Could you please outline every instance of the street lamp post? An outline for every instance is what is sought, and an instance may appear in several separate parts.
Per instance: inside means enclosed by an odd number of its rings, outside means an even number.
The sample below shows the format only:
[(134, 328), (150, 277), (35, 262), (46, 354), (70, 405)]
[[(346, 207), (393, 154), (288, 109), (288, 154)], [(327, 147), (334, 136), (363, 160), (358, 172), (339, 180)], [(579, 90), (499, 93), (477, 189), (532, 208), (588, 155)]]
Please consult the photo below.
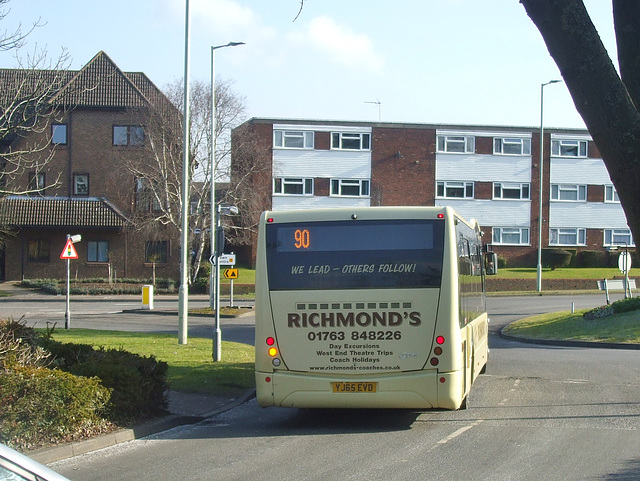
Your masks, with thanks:
[(561, 80), (552, 80), (541, 84), (541, 90), (540, 97), (541, 101), (540, 112), (540, 152), (539, 171), (540, 175), (539, 180), (539, 206), (538, 229), (538, 250), (537, 273), (537, 291), (542, 292), (542, 243), (543, 221), (543, 166), (544, 158), (543, 154), (544, 140), (544, 125), (543, 121), (544, 105), (544, 86), (561, 82)]
[(210, 190), (210, 260), (211, 264), (209, 288), (210, 292), (209, 300), (210, 308), (215, 310), (215, 303), (216, 289), (213, 287), (219, 283), (219, 278), (214, 278), (215, 272), (214, 265), (217, 265), (217, 256), (215, 242), (215, 227), (216, 229), (215, 220), (216, 215), (215, 198), (215, 144), (216, 146), (215, 128), (215, 50), (222, 48), (244, 45), (244, 42), (229, 42), (227, 45), (211, 46), (211, 111), (210, 134), (211, 138), (210, 159), (210, 181), (211, 185)]
[(181, 261), (180, 265), (181, 273), (181, 278), (179, 290), (179, 300), (178, 315), (179, 319), (178, 334), (178, 342), (183, 345), (187, 344), (188, 328), (188, 277), (189, 267), (188, 256), (189, 252), (188, 237), (189, 187), (189, 154), (190, 150), (189, 141), (189, 118), (190, 114), (189, 105), (190, 102), (189, 93), (190, 86), (189, 81), (189, 25), (190, 21), (189, 6), (189, 0), (186, 0), (185, 9), (185, 49), (184, 72), (183, 113), (183, 170), (182, 174), (181, 243)]
[[(215, 270), (212, 265), (212, 271), (215, 271), (216, 280), (215, 299), (214, 308), (215, 312), (214, 323), (213, 348), (213, 361), (217, 362), (221, 361), (221, 338), (220, 315), (220, 270), (219, 253), (215, 253)], [(216, 211), (216, 226), (215, 235), (212, 233), (215, 238), (219, 235), (224, 236), (221, 221), (221, 215), (237, 215), (239, 211), (236, 206), (224, 206), (218, 205)], [(213, 285), (209, 287), (212, 289)]]

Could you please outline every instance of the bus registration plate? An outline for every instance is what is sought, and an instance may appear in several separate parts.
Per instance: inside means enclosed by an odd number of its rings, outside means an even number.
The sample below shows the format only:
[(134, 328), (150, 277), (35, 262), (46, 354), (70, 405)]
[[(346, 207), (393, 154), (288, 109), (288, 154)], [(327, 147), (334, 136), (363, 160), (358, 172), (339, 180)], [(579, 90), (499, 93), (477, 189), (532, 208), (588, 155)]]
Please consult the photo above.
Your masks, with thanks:
[(377, 382), (331, 382), (333, 393), (373, 393), (377, 392)]

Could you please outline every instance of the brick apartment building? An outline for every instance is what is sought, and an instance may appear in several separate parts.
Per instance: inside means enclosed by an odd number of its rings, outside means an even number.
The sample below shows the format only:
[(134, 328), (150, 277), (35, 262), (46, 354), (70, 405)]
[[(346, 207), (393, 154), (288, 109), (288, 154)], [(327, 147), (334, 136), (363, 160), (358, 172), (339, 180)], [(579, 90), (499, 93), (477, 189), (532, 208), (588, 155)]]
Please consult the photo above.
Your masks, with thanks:
[[(486, 243), (512, 266), (535, 266), (537, 261), (540, 195), (540, 129), (521, 127), (441, 125), (325, 121), (253, 118), (237, 128), (236, 135), (253, 135), (261, 153), (254, 161), (254, 165), (261, 165), (253, 179), (253, 191), (264, 210), (301, 209), (328, 207), (396, 205), (450, 205), (465, 217), (477, 219), (482, 227)], [(608, 261), (607, 251), (614, 247), (634, 244), (615, 190), (597, 148), (586, 130), (568, 129), (544, 129), (543, 207), (542, 247), (557, 247), (575, 251), (579, 263), (582, 251), (598, 251), (604, 263)]]
[[(50, 159), (13, 179), (13, 192), (30, 194), (10, 195), (0, 198), (0, 223), (13, 231), (0, 247), (0, 279), (13, 280), (48, 277), (60, 278), (65, 276), (65, 262), (59, 259), (68, 235), (82, 235), (82, 241), (75, 245), (79, 259), (71, 261), (72, 277), (106, 277), (110, 271), (118, 277), (150, 278), (154, 262), (159, 276), (179, 278), (179, 233), (174, 229), (160, 225), (144, 230), (135, 229), (129, 221), (134, 211), (153, 210), (153, 201), (144, 196), (143, 179), (137, 179), (125, 165), (125, 160), (145, 163), (145, 126), (139, 114), (152, 105), (169, 105), (169, 101), (143, 73), (123, 73), (104, 52), (100, 52), (79, 71), (38, 71), (35, 77), (46, 83), (58, 82), (46, 102), (60, 114), (24, 136), (6, 137), (0, 147), (3, 153), (14, 152), (34, 144), (47, 145), (42, 151), (28, 154)], [(0, 87), (4, 93), (15, 92), (17, 85), (28, 86), (27, 74), (33, 76), (33, 71), (2, 69), (0, 73)], [(0, 173), (0, 180), (7, 184), (7, 169)]]

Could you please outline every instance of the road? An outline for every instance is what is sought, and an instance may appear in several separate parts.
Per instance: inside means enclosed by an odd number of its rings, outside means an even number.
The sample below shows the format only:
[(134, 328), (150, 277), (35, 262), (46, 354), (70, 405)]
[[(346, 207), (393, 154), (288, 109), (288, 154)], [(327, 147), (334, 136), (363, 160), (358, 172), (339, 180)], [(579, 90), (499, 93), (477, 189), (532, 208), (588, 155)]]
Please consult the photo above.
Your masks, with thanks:
[[(140, 311), (141, 299), (133, 296), (122, 296), (115, 299), (104, 298), (90, 299), (72, 299), (70, 303), (70, 321), (71, 329), (78, 328), (148, 332), (173, 333), (177, 336), (178, 328), (178, 302), (176, 297), (166, 298), (155, 298), (153, 311)], [(8, 298), (0, 299), (0, 317), (12, 317), (17, 320), (22, 318), (28, 326), (45, 327), (55, 324), (57, 329), (63, 329), (65, 325), (65, 299), (63, 295), (51, 298), (40, 298), (15, 302)], [(220, 319), (223, 330), (223, 341), (231, 341), (254, 345), (253, 317), (246, 318), (241, 317), (236, 319)], [(212, 316), (202, 316), (190, 315), (188, 319), (188, 337), (212, 337), (214, 320)], [(189, 309), (203, 308), (209, 306), (209, 301), (201, 296), (189, 302)], [(253, 303), (235, 300), (234, 305), (249, 305)], [(222, 299), (223, 308), (229, 299)]]
[[(89, 481), (107, 479), (155, 480), (159, 479), (294, 480), (346, 479), (361, 480), (605, 480), (637, 479), (640, 466), (640, 351), (536, 346), (506, 340), (496, 336), (500, 328), (512, 320), (535, 313), (571, 309), (572, 301), (576, 309), (603, 304), (603, 296), (490, 297), (491, 328), (489, 372), (479, 378), (473, 389), (468, 411), (318, 410), (259, 408), (254, 400), (194, 426), (180, 427), (151, 437), (55, 463), (53, 468), (72, 479)], [(131, 326), (147, 321), (131, 320)], [(154, 315), (135, 315), (150, 320)]]

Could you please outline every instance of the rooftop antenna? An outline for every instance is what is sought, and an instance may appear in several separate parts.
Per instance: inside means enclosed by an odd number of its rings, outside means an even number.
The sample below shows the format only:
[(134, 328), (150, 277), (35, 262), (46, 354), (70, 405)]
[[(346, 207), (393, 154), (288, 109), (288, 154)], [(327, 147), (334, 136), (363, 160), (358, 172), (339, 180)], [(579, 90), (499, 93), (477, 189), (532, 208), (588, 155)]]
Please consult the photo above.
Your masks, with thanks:
[(378, 106), (378, 120), (381, 121), (381, 101), (379, 101), (378, 99), (375, 101), (365, 101), (365, 103), (372, 104), (377, 104)]

